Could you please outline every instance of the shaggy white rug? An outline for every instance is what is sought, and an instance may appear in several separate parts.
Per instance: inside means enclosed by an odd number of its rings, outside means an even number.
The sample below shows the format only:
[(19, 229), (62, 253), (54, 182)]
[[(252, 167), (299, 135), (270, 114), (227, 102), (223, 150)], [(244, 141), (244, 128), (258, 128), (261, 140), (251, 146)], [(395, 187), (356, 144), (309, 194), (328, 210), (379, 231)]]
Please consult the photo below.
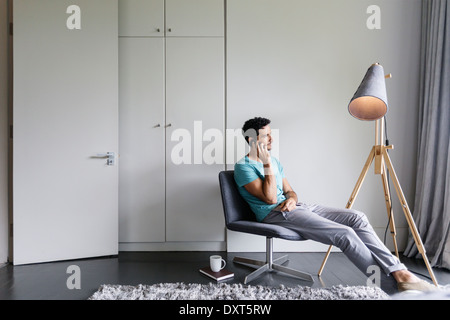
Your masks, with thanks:
[(214, 283), (202, 284), (167, 283), (162, 283), (153, 285), (139, 285), (135, 286), (123, 285), (102, 285), (97, 292), (95, 292), (88, 300), (387, 300), (391, 298), (378, 287), (358, 286), (335, 286), (328, 288), (315, 288), (299, 286), (295, 287), (286, 287), (282, 285), (278, 287), (255, 286), (238, 284)]

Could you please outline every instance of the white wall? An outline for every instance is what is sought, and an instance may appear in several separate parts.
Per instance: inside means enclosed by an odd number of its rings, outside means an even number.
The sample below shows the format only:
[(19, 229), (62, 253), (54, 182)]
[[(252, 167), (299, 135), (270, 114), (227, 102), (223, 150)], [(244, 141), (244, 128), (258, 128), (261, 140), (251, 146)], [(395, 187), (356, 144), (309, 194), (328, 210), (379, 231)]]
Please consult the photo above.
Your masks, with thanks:
[[(326, 0), (227, 0), (227, 129), (239, 129), (248, 118), (262, 116), (272, 119), (272, 129), (279, 129), (279, 157), (284, 166), (288, 179), (299, 197), (300, 201), (341, 207), (345, 206), (373, 144), (375, 123), (358, 121), (349, 115), (346, 107), (372, 62), (380, 62), (387, 73), (393, 73), (393, 78), (386, 81), (390, 109), (387, 118), (389, 139), (395, 148), (390, 154), (407, 200), (412, 209), (415, 183), (416, 145), (416, 129), (418, 102), (421, 2), (417, 0), (390, 1), (386, 0)], [(382, 239), (387, 223), (387, 217), (381, 179), (371, 168), (353, 208), (364, 211)], [(228, 232), (228, 251), (264, 250), (264, 239)], [(408, 231), (406, 221), (394, 193), (394, 210), (400, 248), (404, 247)], [(366, 22), (371, 15), (366, 13), (369, 5), (378, 5), (381, 10), (381, 30), (368, 30)], [(309, 243), (281, 245), (280, 250), (314, 250), (326, 248)], [(391, 249), (391, 237), (388, 231), (387, 242)]]
[[(374, 124), (355, 120), (347, 113), (347, 105), (369, 66), (374, 62), (380, 62), (394, 78), (387, 81), (387, 86), (390, 109), (388, 114), (389, 136), (395, 147), (391, 156), (405, 194), (412, 210), (415, 180), (416, 144), (416, 131), (418, 99), (420, 29), (420, 0), (338, 0), (227, 0), (227, 129), (239, 129), (248, 118), (255, 116), (265, 116), (273, 119), (272, 128), (280, 130), (280, 158), (290, 181), (302, 201), (314, 202), (343, 207), (347, 201), (374, 141)], [(0, 263), (6, 261), (8, 248), (7, 233), (7, 96), (6, 59), (7, 11), (6, 0), (0, 0)], [(387, 221), (380, 178), (370, 170), (354, 208), (364, 211), (382, 238)], [(229, 232), (228, 247), (229, 251), (264, 250), (264, 240)], [(397, 199), (394, 194), (394, 209), (400, 246), (404, 246), (408, 229)], [(365, 11), (369, 5), (378, 5), (381, 9), (381, 30), (368, 30), (365, 23), (369, 16)], [(275, 250), (323, 250), (322, 246), (308, 242), (302, 244), (279, 242), (275, 244)], [(389, 233), (387, 239), (390, 246), (391, 242)]]
[(1, 264), (7, 261), (8, 253), (8, 198), (8, 117), (8, 97), (7, 92), (8, 88), (7, 83), (8, 78), (7, 49), (7, 29), (7, 16), (7, 0), (0, 0), (0, 264)]

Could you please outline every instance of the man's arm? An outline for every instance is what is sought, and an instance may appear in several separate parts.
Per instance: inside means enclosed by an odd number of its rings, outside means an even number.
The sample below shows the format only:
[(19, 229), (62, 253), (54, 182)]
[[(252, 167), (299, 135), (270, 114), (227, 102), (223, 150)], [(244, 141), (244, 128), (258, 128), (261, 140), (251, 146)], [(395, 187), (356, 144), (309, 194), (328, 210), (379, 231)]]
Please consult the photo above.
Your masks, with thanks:
[(280, 210), (289, 212), (295, 208), (298, 201), (297, 195), (293, 190), (286, 178), (283, 178), (283, 192), (287, 199), (281, 204), (281, 206)]
[(254, 196), (258, 198), (268, 204), (277, 204), (277, 187), (276, 178), (272, 168), (272, 164), (270, 154), (265, 145), (255, 143), (253, 146), (257, 148), (258, 153), (257, 154), (259, 158), (262, 162), (264, 167), (264, 174), (265, 176), (264, 180), (258, 178), (244, 186), (247, 191)]
[(254, 196), (258, 198), (268, 204), (277, 204), (277, 195), (276, 188), (277, 188), (275, 175), (273, 173), (272, 169), (271, 164), (267, 164), (269, 165), (264, 165), (265, 176), (264, 180), (258, 178), (244, 186), (247, 191)]
[(297, 195), (292, 188), (289, 183), (287, 179), (285, 178), (283, 178), (283, 192), (287, 199), (288, 198), (292, 198), (295, 200), (296, 204), (298, 200)]

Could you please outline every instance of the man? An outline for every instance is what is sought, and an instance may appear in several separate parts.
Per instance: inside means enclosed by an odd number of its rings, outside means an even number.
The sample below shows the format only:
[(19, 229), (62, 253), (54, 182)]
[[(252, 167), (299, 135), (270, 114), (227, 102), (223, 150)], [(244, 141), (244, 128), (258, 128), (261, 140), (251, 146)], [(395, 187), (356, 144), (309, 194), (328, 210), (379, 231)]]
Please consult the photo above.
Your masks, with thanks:
[(297, 196), (285, 176), (281, 163), (270, 154), (272, 147), (272, 137), (269, 119), (257, 117), (245, 122), (242, 129), (245, 138), (250, 147), (250, 152), (242, 159), (235, 164), (235, 179), (240, 193), (249, 204), (258, 221), (282, 226), (298, 232), (302, 237), (338, 247), (365, 275), (368, 271), (368, 267), (375, 265), (380, 267), (382, 271), (394, 278), (400, 291), (409, 290), (427, 291), (436, 289), (436, 287), (418, 278), (410, 272), (406, 268), (385, 246), (378, 237), (364, 214), (356, 210), (332, 208), (319, 205), (309, 205), (299, 202)]

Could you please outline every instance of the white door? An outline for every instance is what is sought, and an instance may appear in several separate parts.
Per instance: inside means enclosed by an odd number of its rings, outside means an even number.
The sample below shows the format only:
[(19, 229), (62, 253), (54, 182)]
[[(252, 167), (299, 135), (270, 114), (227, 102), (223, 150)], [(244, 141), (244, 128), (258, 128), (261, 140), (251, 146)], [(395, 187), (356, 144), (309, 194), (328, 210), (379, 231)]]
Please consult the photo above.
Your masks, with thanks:
[(118, 0), (13, 0), (14, 44), (13, 179), (13, 264), (22, 264), (91, 257), (118, 254), (118, 162), (108, 166), (107, 159), (95, 156), (109, 152), (118, 153)]

